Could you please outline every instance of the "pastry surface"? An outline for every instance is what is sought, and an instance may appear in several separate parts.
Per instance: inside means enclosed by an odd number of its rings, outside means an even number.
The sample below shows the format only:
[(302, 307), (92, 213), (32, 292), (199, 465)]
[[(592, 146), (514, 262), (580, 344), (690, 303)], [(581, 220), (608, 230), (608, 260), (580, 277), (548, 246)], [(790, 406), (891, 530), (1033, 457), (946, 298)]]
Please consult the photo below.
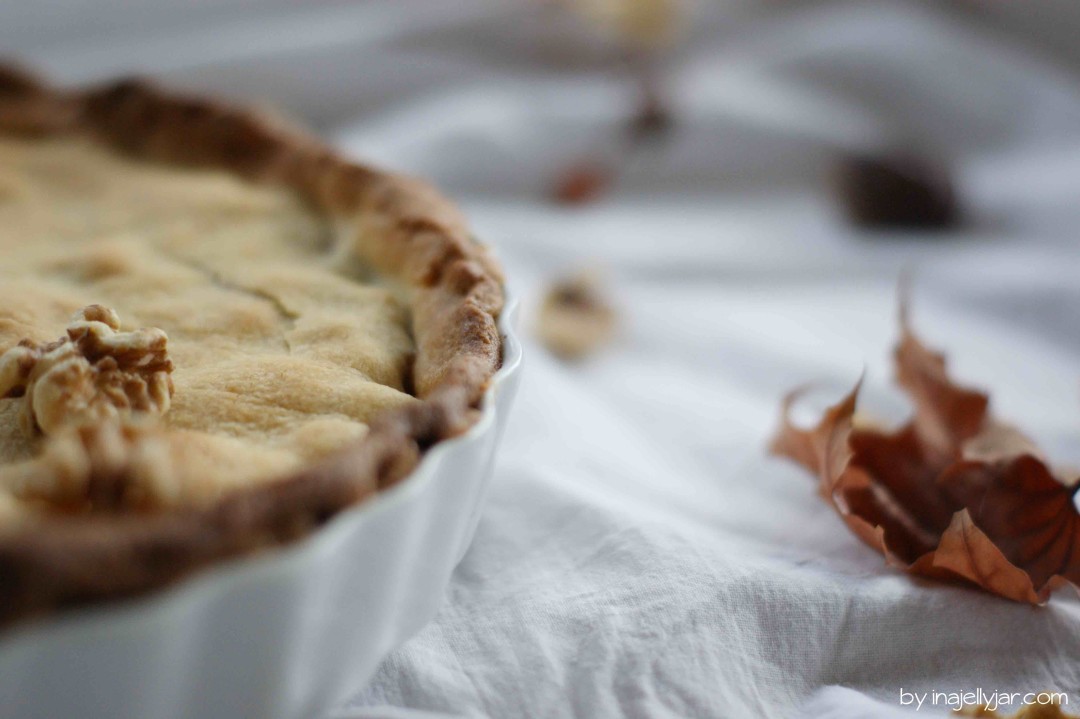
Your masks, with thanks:
[[(372, 416), (414, 402), (409, 385), (415, 351), (407, 300), (389, 283), (365, 278), (357, 261), (340, 253), (332, 223), (287, 189), (252, 184), (220, 170), (180, 168), (127, 158), (78, 137), (6, 138), (0, 135), (0, 332), (0, 355), (26, 340), (43, 344), (63, 337), (72, 317), (85, 307), (97, 304), (116, 312), (123, 332), (152, 327), (167, 334), (173, 392), (167, 412), (136, 430), (153, 438), (154, 470), (132, 481), (147, 483), (128, 499), (137, 506), (206, 505), (234, 488), (274, 481), (364, 436)], [(21, 478), (46, 461), (59, 433), (26, 427), (23, 396), (0, 400), (0, 507), (8, 508), (0, 517), (48, 509), (57, 488), (26, 486)]]

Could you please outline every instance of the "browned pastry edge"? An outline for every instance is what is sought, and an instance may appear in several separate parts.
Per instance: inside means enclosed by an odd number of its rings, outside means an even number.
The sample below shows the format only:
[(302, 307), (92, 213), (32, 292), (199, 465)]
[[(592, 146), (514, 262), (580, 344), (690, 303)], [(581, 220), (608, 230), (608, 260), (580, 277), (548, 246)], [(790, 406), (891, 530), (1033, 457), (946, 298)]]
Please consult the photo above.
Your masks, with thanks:
[(161, 514), (47, 519), (0, 537), (0, 624), (73, 606), (138, 595), (165, 586), (215, 561), (281, 545), (309, 534), (335, 514), (408, 476), (429, 446), (465, 431), (476, 420), (476, 407), (501, 361), (502, 345), (496, 322), (504, 302), (501, 270), (484, 248), (473, 241), (456, 209), (425, 183), (350, 162), (317, 140), (258, 115), (210, 101), (170, 95), (143, 81), (127, 80), (85, 90), (65, 91), (50, 88), (22, 70), (0, 64), (0, 133), (36, 136), (82, 133), (120, 152), (164, 163), (227, 170), (254, 182), (290, 188), (352, 232), (360, 256), (382, 274), (397, 279), (408, 288), (417, 353), (412, 379), (414, 392), (423, 402), (378, 417), (363, 440), (283, 481), (231, 493), (209, 508), (172, 510)]

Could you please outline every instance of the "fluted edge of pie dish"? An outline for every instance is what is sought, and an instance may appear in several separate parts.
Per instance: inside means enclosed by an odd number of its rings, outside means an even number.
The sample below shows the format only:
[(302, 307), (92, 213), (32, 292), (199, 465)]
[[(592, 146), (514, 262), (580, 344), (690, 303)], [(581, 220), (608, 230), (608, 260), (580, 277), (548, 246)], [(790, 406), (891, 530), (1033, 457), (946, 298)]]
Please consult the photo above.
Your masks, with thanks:
[(28, 136), (83, 135), (129, 156), (180, 166), (222, 169), (254, 182), (285, 187), (298, 193), (351, 237), (362, 259), (378, 272), (407, 286), (417, 354), (410, 384), (420, 403), (379, 416), (362, 441), (281, 481), (232, 493), (208, 508), (171, 510), (160, 514), (49, 520), (0, 538), (0, 625), (65, 609), (136, 596), (168, 586), (216, 562), (291, 543), (312, 533), (340, 512), (410, 477), (428, 451), (447, 439), (463, 435), (480, 419), (479, 405), (504, 359), (504, 347), (497, 324), (505, 303), (502, 272), (484, 247), (474, 240), (457, 209), (425, 183), (351, 162), (309, 135), (262, 115), (204, 99), (171, 95), (142, 80), (125, 80), (87, 89), (63, 90), (50, 87), (16, 67), (0, 65), (0, 133)]

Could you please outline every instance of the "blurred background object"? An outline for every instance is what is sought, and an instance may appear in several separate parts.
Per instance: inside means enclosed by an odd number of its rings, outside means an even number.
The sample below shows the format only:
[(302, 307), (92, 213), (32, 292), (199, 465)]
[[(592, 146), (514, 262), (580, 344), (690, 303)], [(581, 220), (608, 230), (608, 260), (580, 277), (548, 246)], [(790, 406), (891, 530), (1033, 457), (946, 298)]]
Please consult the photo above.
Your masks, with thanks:
[(835, 179), (840, 203), (853, 223), (860, 227), (918, 230), (949, 230), (960, 222), (961, 212), (956, 199), (949, 168), (912, 155), (877, 156), (859, 155), (843, 156), (838, 160)]
[(669, 45), (674, 39), (676, 28), (680, 20), (680, 7), (686, 0), (553, 0), (561, 5), (581, 14), (598, 25), (602, 30), (612, 33), (620, 43), (628, 48), (639, 48), (645, 50), (656, 49)]
[(596, 27), (599, 40), (610, 42), (625, 58), (625, 72), (637, 83), (638, 99), (627, 120), (627, 134), (621, 143), (616, 145), (607, 158), (590, 157), (574, 162), (556, 178), (553, 190), (554, 200), (569, 205), (579, 205), (598, 200), (614, 185), (627, 156), (636, 153), (638, 144), (656, 139), (669, 129), (673, 122), (672, 110), (669, 105), (664, 68), (665, 52), (677, 41), (678, 27), (687, 21), (684, 15), (690, 0), (548, 0), (563, 8), (578, 13)]
[(537, 320), (537, 334), (548, 350), (564, 360), (582, 360), (610, 345), (615, 336), (617, 325), (617, 315), (608, 298), (599, 271), (593, 270), (580, 272), (572, 276), (558, 279), (545, 293)]

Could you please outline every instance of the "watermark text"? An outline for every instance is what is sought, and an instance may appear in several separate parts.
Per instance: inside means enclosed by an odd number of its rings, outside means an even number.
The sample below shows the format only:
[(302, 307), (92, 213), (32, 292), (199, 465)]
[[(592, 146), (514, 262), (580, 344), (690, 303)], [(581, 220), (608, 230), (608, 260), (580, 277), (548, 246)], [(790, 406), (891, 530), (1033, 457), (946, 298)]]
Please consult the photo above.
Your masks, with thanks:
[(900, 705), (913, 707), (918, 711), (925, 707), (946, 708), (957, 710), (967, 707), (983, 706), (992, 711), (1015, 706), (1042, 705), (1068, 706), (1070, 697), (1065, 692), (1001, 692), (995, 691), (987, 692), (981, 688), (970, 691), (947, 692), (939, 691), (911, 691), (900, 688)]

